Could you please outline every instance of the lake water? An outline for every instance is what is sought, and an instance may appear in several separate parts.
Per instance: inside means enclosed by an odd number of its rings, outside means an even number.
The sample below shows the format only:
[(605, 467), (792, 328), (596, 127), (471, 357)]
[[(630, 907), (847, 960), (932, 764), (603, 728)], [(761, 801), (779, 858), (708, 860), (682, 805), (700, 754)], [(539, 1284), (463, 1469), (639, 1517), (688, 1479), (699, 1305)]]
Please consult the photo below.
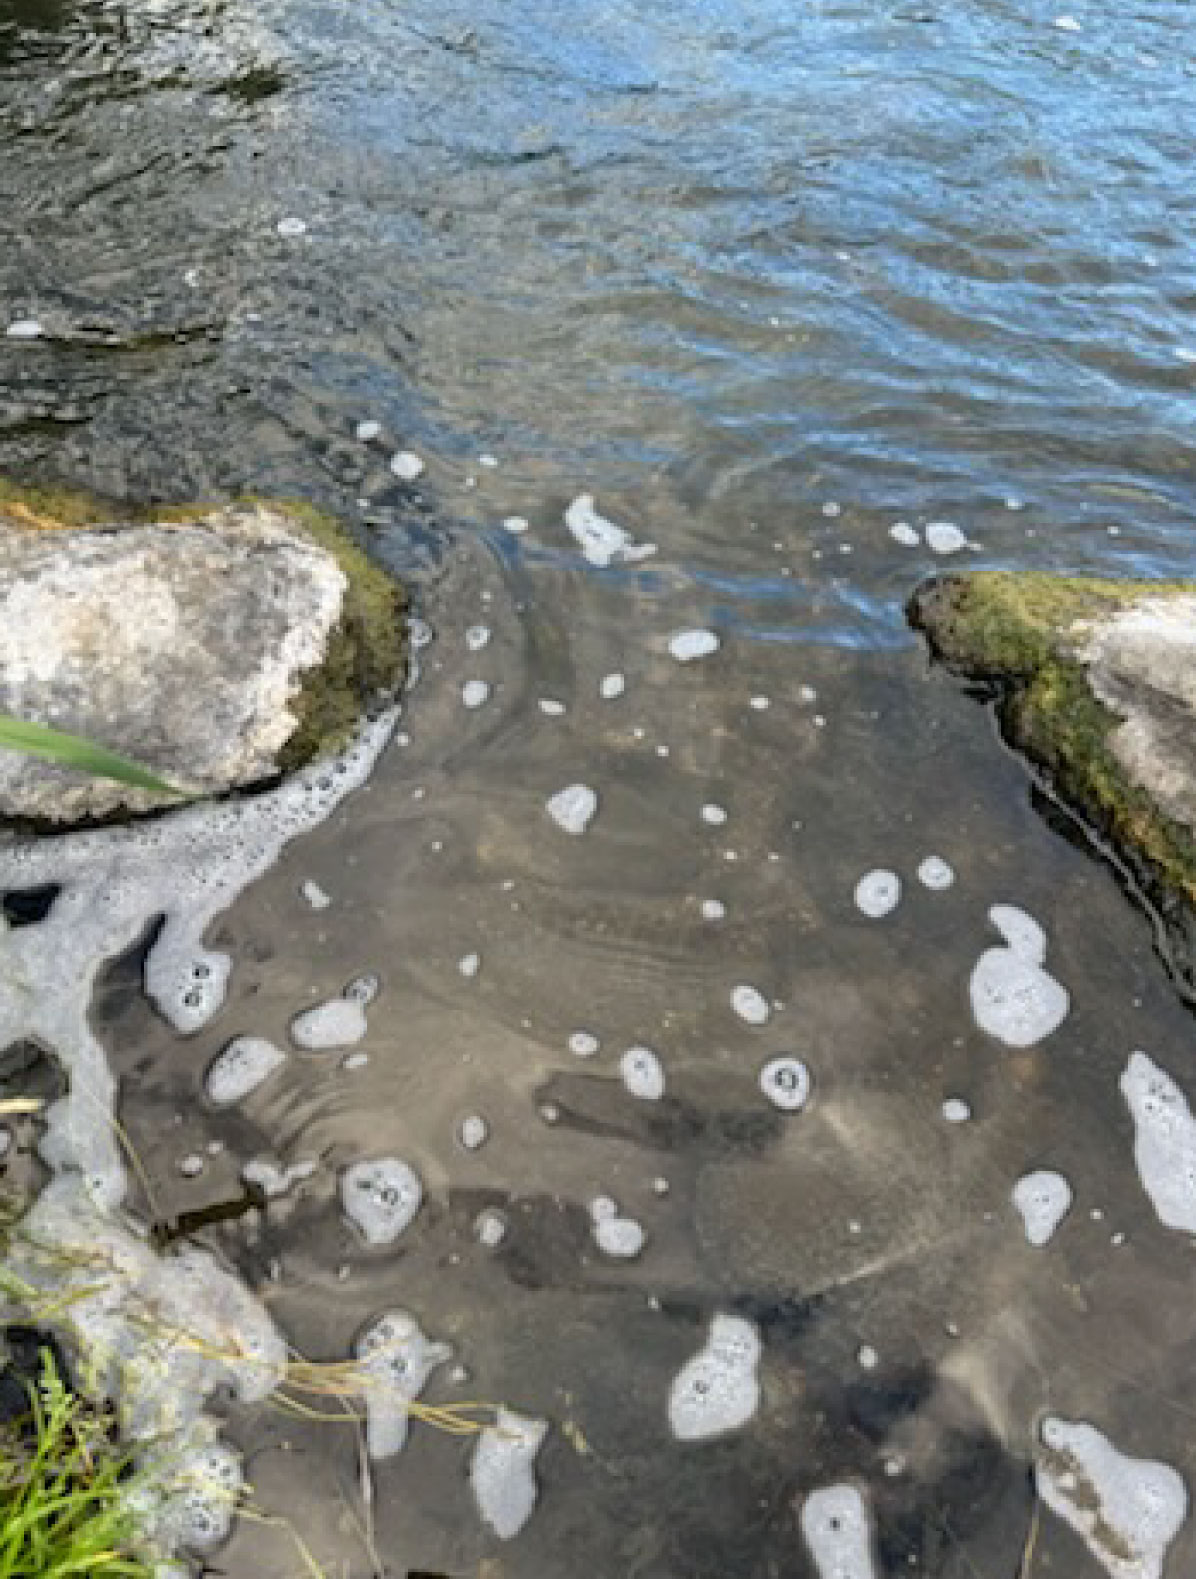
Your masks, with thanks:
[[(403, 1453), (363, 1474), (355, 1429), (259, 1406), (231, 1414), (260, 1508), (289, 1522), (330, 1576), (648, 1579), (1177, 1579), (1196, 1570), (1196, 1526), (1184, 1524), (1162, 1570), (1090, 1548), (1034, 1494), (1045, 1417), (1090, 1422), (1124, 1454), (1196, 1475), (1192, 1236), (1161, 1224), (1139, 1177), (1121, 1072), (1141, 1048), (1195, 1097), (1191, 1022), (1111, 871), (1040, 810), (981, 707), (928, 665), (901, 612), (918, 579), (938, 569), (993, 564), (1139, 575), (1190, 573), (1196, 370), (1196, 63), (1184, 4), (781, 4), (767, 0), (508, 5), (502, 0), (181, 5), (0, 0), (0, 325), (36, 319), (37, 338), (0, 337), (0, 471), (138, 501), (303, 495), (335, 510), (408, 582), (430, 635), (397, 737), (367, 786), (245, 893), (209, 936), (235, 960), (228, 1005), (198, 1036), (177, 1037), (141, 993), (139, 954), (110, 962), (93, 1008), (161, 1221), (236, 1199), (247, 1159), (316, 1165), (264, 1211), (196, 1231), (257, 1289), (298, 1353), (341, 1360), (370, 1319), (399, 1305), (455, 1350), (427, 1399), (485, 1398), (547, 1421), (536, 1511), (509, 1543), (480, 1520), (467, 1478), (471, 1444), (417, 1424)], [(1032, 1046), (1012, 1049), (978, 1026), (967, 991), (999, 903), (1023, 908), (1046, 930), (1045, 970), (1071, 995), (1066, 1019)], [(287, 1043), (291, 1017), (368, 972), (380, 978), (359, 1063), (303, 1050), (241, 1106), (205, 1104), (202, 1071), (236, 1033)], [(720, 1314), (747, 1321), (761, 1342), (757, 1412), (717, 1440), (677, 1441), (669, 1390)], [(340, 1171), (391, 1154), (417, 1168), (425, 1204), (395, 1246), (370, 1248), (340, 1213)], [(305, 1570), (288, 1530), (244, 1519), (214, 1570), (287, 1579)], [(810, 1493), (850, 1482), (863, 1496), (871, 1558), (810, 1538)], [(1044, 1168), (1067, 1178), (1073, 1204), (1047, 1244), (1031, 1246), (1011, 1196), (1018, 1179)], [(653, 555), (605, 566), (586, 560), (565, 515), (582, 495)], [(759, 1071), (782, 1053), (804, 1060), (814, 1088), (801, 1112), (768, 1103)], [(646, 1235), (634, 1259), (604, 1253), (590, 1211), (605, 1196)], [(621, 1055), (640, 1045), (661, 1059), (664, 1097), (638, 1100), (620, 1078)], [(562, 830), (546, 803), (574, 784), (597, 793), (585, 834)], [(855, 885), (877, 868), (902, 878), (897, 908), (866, 916)], [(679, 631), (713, 631), (718, 650), (683, 664), (668, 649)], [(950, 863), (950, 887), (918, 879), (929, 856)], [(502, 1213), (502, 1243), (478, 1240), (485, 1212)], [(468, 1116), (489, 1125), (476, 1151), (458, 1139)], [(390, 464), (399, 451), (425, 463), (406, 481)]]

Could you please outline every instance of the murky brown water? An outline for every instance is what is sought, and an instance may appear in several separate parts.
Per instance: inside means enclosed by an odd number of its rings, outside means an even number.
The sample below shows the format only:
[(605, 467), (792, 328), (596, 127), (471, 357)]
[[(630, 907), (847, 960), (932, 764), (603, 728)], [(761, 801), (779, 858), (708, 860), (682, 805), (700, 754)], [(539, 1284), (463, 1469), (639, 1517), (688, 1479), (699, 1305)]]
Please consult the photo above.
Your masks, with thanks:
[[(261, 1507), (289, 1519), (329, 1574), (537, 1579), (815, 1579), (798, 1521), (808, 1491), (849, 1478), (868, 1494), (882, 1579), (1098, 1579), (1102, 1567), (1035, 1499), (1030, 1466), (1042, 1414), (1093, 1420), (1124, 1453), (1168, 1461), (1195, 1483), (1191, 1237), (1160, 1225), (1137, 1177), (1119, 1074), (1141, 1046), (1193, 1093), (1191, 1027), (1135, 914), (1104, 867), (1045, 823), (977, 705), (928, 667), (901, 624), (901, 599), (941, 558), (890, 537), (894, 522), (956, 521), (974, 547), (953, 560), (1158, 571), (1188, 564), (1191, 490), (1191, 86), (1185, 10), (1162, 3), (1055, 28), (1050, 9), (708, 4), (514, 9), (501, 5), (73, 6), (0, 3), (0, 322), (36, 316), (42, 338), (0, 341), (0, 466), (133, 498), (300, 492), (337, 508), (411, 579), (433, 633), (395, 745), (368, 786), (243, 897), (218, 929), (236, 962), (229, 1006), (198, 1038), (177, 1039), (146, 1004), (135, 958), (111, 966), (95, 1014), (122, 1079), (122, 1115), (165, 1221), (235, 1198), (249, 1157), (318, 1165), (267, 1212), (201, 1231), (259, 1290), (299, 1352), (335, 1360), (379, 1310), (401, 1304), (454, 1347), (468, 1378), (436, 1377), (429, 1398), (488, 1398), (549, 1419), (536, 1515), (508, 1547), (479, 1524), (466, 1478), (469, 1445), (418, 1426), (363, 1503), (356, 1432), (260, 1409), (233, 1415)], [(1047, 969), (1072, 993), (1071, 1013), (1052, 1037), (1017, 1053), (977, 1029), (966, 989), (999, 902), (1021, 905), (1047, 930)], [(310, 1052), (231, 1113), (204, 1105), (202, 1071), (233, 1033), (286, 1038), (292, 1015), (366, 971), (381, 977), (359, 1068)], [(706, 1445), (671, 1439), (667, 1391), (717, 1311), (749, 1317), (763, 1338), (761, 1409), (746, 1429)], [(367, 1250), (339, 1214), (337, 1172), (357, 1158), (393, 1153), (419, 1169), (427, 1200), (395, 1249)], [(658, 553), (637, 566), (587, 566), (562, 519), (582, 491)], [(1075, 1204), (1048, 1246), (1030, 1248), (1009, 1197), (1017, 1178), (1044, 1166), (1067, 1176)], [(288, 1535), (246, 1520), (214, 1567), (239, 1579), (303, 1571)], [(780, 1114), (759, 1093), (760, 1066), (783, 1051), (809, 1063), (815, 1095), (805, 1112)], [(613, 1261), (595, 1246), (588, 1206), (604, 1194), (646, 1230), (642, 1255)], [(635, 1043), (659, 1052), (668, 1086), (659, 1103), (629, 1096), (617, 1061)], [(598, 815), (581, 839), (554, 826), (544, 803), (574, 782), (598, 792)], [(880, 866), (903, 877), (899, 908), (871, 921), (852, 902), (859, 876)], [(666, 643), (689, 627), (719, 631), (717, 654), (679, 665)], [(933, 853), (952, 864), (955, 885), (935, 893), (914, 872)], [(741, 983), (773, 1005), (762, 1027), (731, 1010)], [(1196, 1571), (1192, 1526), (1171, 1546), (1167, 1579)], [(506, 1214), (506, 1240), (487, 1250), (474, 1229), (487, 1207)], [(387, 465), (401, 447), (428, 463), (412, 486)], [(470, 1114), (491, 1130), (476, 1153), (456, 1138)], [(592, 1058), (569, 1051), (578, 1030), (601, 1039)], [(469, 680), (492, 687), (476, 710), (461, 701)], [(332, 898), (315, 911), (300, 892), (310, 878)]]

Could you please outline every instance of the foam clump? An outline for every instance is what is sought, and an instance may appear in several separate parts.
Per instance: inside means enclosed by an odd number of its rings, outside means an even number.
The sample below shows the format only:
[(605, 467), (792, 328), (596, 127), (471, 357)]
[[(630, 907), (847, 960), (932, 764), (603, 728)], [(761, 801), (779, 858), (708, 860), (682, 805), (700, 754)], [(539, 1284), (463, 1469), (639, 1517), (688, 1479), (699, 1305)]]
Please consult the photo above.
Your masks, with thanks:
[(596, 792), (588, 786), (580, 783), (567, 786), (549, 798), (546, 804), (547, 811), (554, 821), (564, 832), (576, 836), (584, 834), (597, 812), (598, 800)]
[(731, 1006), (735, 1013), (748, 1024), (755, 1026), (765, 1025), (771, 1016), (770, 1006), (759, 990), (749, 984), (739, 984), (734, 987), (730, 995)]
[(1184, 1093), (1166, 1071), (1141, 1050), (1133, 1052), (1120, 1079), (1120, 1089), (1128, 1105), (1135, 1127), (1134, 1157), (1140, 1180), (1161, 1222), (1168, 1227), (1196, 1235), (1196, 1122)]
[(1177, 1470), (1162, 1462), (1125, 1456), (1093, 1424), (1048, 1416), (1040, 1427), (1040, 1448), (1035, 1467), (1037, 1491), (1043, 1502), (1078, 1534), (1111, 1579), (1163, 1579), (1167, 1551), (1187, 1517), (1189, 1501), (1186, 1485)]
[(643, 1250), (646, 1240), (644, 1229), (638, 1221), (619, 1215), (617, 1213), (597, 1217), (594, 1223), (594, 1239), (599, 1249), (606, 1255), (615, 1259), (635, 1259)]
[(804, 1540), (820, 1579), (876, 1579), (877, 1571), (873, 1562), (871, 1520), (863, 1495), (854, 1485), (842, 1483), (815, 1490), (806, 1498), (801, 1515), (801, 1527)]
[(656, 544), (636, 544), (628, 532), (598, 512), (592, 494), (578, 495), (566, 510), (565, 524), (580, 547), (584, 558), (595, 567), (606, 568), (613, 563), (633, 563), (656, 554)]
[(917, 879), (930, 891), (945, 891), (955, 883), (955, 872), (946, 860), (936, 855), (932, 855), (925, 858), (917, 868)]
[(974, 968), (969, 983), (971, 1006), (978, 1026), (988, 1034), (1016, 1049), (1031, 1047), (1054, 1032), (1070, 1012), (1070, 998), (1065, 988), (1043, 969), (1047, 945), (1046, 935), (1032, 916), (1015, 906), (995, 905), (989, 911), (990, 922), (1005, 940), (1004, 946), (986, 949)]
[(451, 1345), (429, 1339), (411, 1313), (396, 1309), (382, 1314), (358, 1339), (353, 1349), (364, 1381), (363, 1394), (367, 1416), (366, 1443), (370, 1457), (377, 1460), (393, 1457), (402, 1450), (408, 1437), (409, 1403), (421, 1396), (432, 1371), (452, 1358)]
[(682, 1367), (671, 1385), (668, 1403), (668, 1421), (674, 1436), (683, 1441), (707, 1439), (742, 1428), (756, 1413), (759, 1405), (760, 1388), (756, 1372), (762, 1348), (754, 1325), (741, 1317), (719, 1314), (712, 1318), (706, 1345)]
[(620, 1072), (623, 1083), (629, 1094), (641, 1100), (654, 1101), (659, 1100), (664, 1096), (666, 1082), (664, 1069), (659, 1057), (653, 1050), (643, 1046), (633, 1046), (625, 1051), (620, 1060)]
[(668, 649), (673, 658), (682, 663), (694, 661), (711, 655), (717, 651), (721, 644), (719, 636), (713, 631), (706, 629), (690, 629), (674, 633), (669, 640)]
[(205, 1076), (205, 1093), (214, 1106), (231, 1106), (243, 1100), (260, 1086), (286, 1062), (286, 1054), (265, 1038), (250, 1036), (240, 1036), (231, 1041), (216, 1057), (210, 1065)]
[(886, 869), (876, 869), (867, 873), (857, 882), (854, 892), (854, 902), (861, 913), (871, 919), (880, 919), (892, 912), (900, 901), (902, 890), (901, 879), (893, 872)]
[(352, 1163), (342, 1174), (340, 1187), (341, 1199), (346, 1215), (371, 1246), (390, 1245), (403, 1233), (417, 1215), (423, 1200), (423, 1186), (418, 1174), (405, 1162), (395, 1157)]
[(1031, 1246), (1040, 1248), (1048, 1243), (1071, 1208), (1074, 1194), (1068, 1181), (1061, 1173), (1050, 1170), (1037, 1170), (1019, 1178), (1011, 1193), (1011, 1201), (1022, 1217), (1026, 1239)]
[(548, 1431), (547, 1421), (523, 1416), (500, 1407), (495, 1425), (486, 1427), (479, 1436), (470, 1464), (470, 1483), (481, 1517), (501, 1540), (510, 1540), (520, 1532), (534, 1511), (538, 1493), (534, 1473), (534, 1462)]
[(366, 1009), (377, 994), (379, 985), (376, 977), (367, 975), (356, 978), (346, 986), (341, 995), (300, 1013), (291, 1021), (290, 1036), (296, 1046), (308, 1051), (332, 1051), (355, 1045), (363, 1039), (368, 1029)]
[(779, 1055), (766, 1063), (760, 1071), (759, 1086), (765, 1097), (776, 1107), (783, 1111), (792, 1112), (800, 1111), (807, 1103), (811, 1089), (811, 1077), (809, 1069), (803, 1061), (790, 1055)]

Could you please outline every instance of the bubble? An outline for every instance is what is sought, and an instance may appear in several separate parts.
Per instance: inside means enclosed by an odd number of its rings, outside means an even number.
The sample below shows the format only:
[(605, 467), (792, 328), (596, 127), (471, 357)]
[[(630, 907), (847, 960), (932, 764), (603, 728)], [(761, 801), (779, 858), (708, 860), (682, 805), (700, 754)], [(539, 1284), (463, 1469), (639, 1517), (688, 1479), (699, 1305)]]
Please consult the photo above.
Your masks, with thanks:
[(682, 1367), (671, 1385), (668, 1403), (668, 1421), (673, 1435), (681, 1441), (703, 1440), (740, 1429), (754, 1416), (759, 1406), (760, 1388), (756, 1372), (762, 1348), (756, 1328), (744, 1318), (720, 1314), (712, 1318), (706, 1345)]
[(485, 704), (491, 696), (491, 687), (489, 683), (480, 679), (470, 679), (463, 684), (461, 694), (463, 705), (470, 710), (476, 710)]
[(458, 969), (463, 978), (472, 979), (478, 975), (481, 964), (481, 955), (476, 952), (471, 952), (462, 957), (458, 962)]
[(461, 1123), (458, 1133), (459, 1141), (463, 1148), (469, 1151), (476, 1151), (484, 1145), (489, 1136), (489, 1125), (484, 1117), (475, 1114), (467, 1116)]
[(413, 1169), (400, 1159), (385, 1158), (351, 1164), (341, 1176), (341, 1199), (346, 1214), (370, 1245), (389, 1245), (402, 1234), (418, 1213), (423, 1197), (422, 1183)]
[(479, 652), (487, 646), (491, 638), (491, 631), (485, 624), (477, 624), (468, 628), (465, 633), (466, 648), (471, 652)]
[(1065, 1176), (1050, 1170), (1038, 1170), (1019, 1178), (1012, 1191), (1011, 1200), (1022, 1217), (1026, 1239), (1033, 1247), (1041, 1247), (1047, 1244), (1070, 1209), (1073, 1197), (1070, 1185)]
[(487, 1209), (478, 1215), (474, 1223), (474, 1232), (480, 1243), (487, 1248), (497, 1248), (505, 1239), (507, 1232), (507, 1222), (502, 1213), (492, 1209)]
[(496, 1423), (480, 1432), (470, 1465), (470, 1483), (481, 1518), (500, 1540), (510, 1540), (520, 1532), (533, 1512), (537, 1501), (534, 1462), (549, 1429), (546, 1421), (521, 1416), (503, 1407), (498, 1412)]
[(265, 1038), (241, 1035), (229, 1042), (210, 1064), (205, 1077), (205, 1089), (208, 1099), (216, 1106), (229, 1106), (241, 1101), (259, 1087), (286, 1062), (286, 1054)]
[(320, 884), (310, 878), (301, 883), (300, 891), (301, 895), (313, 910), (321, 910), (329, 907), (332, 902), (330, 897)]
[(703, 629), (693, 629), (680, 631), (671, 636), (668, 643), (668, 651), (679, 662), (691, 662), (711, 655), (718, 650), (721, 644), (719, 636), (714, 631)]
[(409, 451), (400, 451), (393, 455), (390, 462), (390, 470), (399, 479), (405, 481), (413, 481), (423, 474), (425, 468), (425, 464), (422, 458), (413, 452)]
[(620, 1060), (620, 1073), (625, 1087), (631, 1095), (641, 1100), (656, 1101), (663, 1097), (665, 1090), (665, 1073), (660, 1059), (654, 1051), (644, 1046), (632, 1046), (625, 1051)]
[(857, 907), (864, 915), (872, 919), (880, 919), (892, 912), (900, 902), (902, 885), (898, 875), (888, 869), (875, 869), (862, 876), (854, 890), (854, 900)]
[(924, 859), (917, 868), (917, 877), (926, 888), (933, 891), (942, 891), (952, 886), (955, 880), (955, 873), (951, 866), (940, 857), (932, 855)]
[(613, 672), (603, 677), (600, 682), (599, 691), (600, 697), (604, 700), (613, 700), (623, 695), (626, 688), (625, 676), (618, 672)]
[(579, 1030), (570, 1034), (568, 1041), (568, 1045), (570, 1052), (579, 1057), (589, 1057), (598, 1053), (601, 1044), (599, 1038), (587, 1031)]
[(579, 783), (570, 785), (550, 797), (546, 804), (549, 814), (561, 829), (570, 835), (579, 836), (585, 833), (598, 810), (598, 798), (596, 792), (588, 786)]
[(757, 988), (748, 984), (738, 984), (732, 990), (730, 996), (731, 1006), (736, 1014), (747, 1023), (754, 1026), (762, 1026), (771, 1018), (771, 1009), (767, 1001)]
[(769, 1101), (780, 1110), (791, 1112), (800, 1111), (807, 1103), (811, 1088), (811, 1079), (808, 1067), (798, 1058), (788, 1055), (782, 1055), (772, 1059), (763, 1066), (759, 1078), (760, 1089)]

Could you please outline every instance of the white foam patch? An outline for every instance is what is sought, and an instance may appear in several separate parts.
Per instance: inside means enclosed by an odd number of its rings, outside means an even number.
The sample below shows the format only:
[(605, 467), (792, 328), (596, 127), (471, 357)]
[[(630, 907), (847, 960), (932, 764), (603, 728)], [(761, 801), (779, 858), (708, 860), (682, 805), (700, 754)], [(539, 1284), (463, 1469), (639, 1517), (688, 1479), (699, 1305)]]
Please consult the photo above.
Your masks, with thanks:
[(726, 906), (721, 900), (711, 898), (701, 901), (701, 914), (705, 920), (722, 920), (726, 914)]
[(700, 811), (701, 820), (705, 823), (712, 826), (722, 826), (728, 821), (728, 814), (725, 808), (717, 803), (704, 803)]
[[(146, 992), (172, 1027), (185, 1034), (202, 1028), (222, 1005), (232, 961), (201, 943), (210, 922), (275, 861), (287, 842), (321, 823), (367, 776), (390, 735), (397, 715), (392, 711), (367, 724), (339, 757), (320, 761), (260, 795), (189, 805), (150, 821), (41, 839), (10, 836), (0, 840), (0, 892), (57, 886), (58, 894), (43, 921), (4, 932), (0, 954), (0, 1047), (29, 1039), (54, 1054), (67, 1079), (67, 1092), (47, 1109), (40, 1150), (55, 1176), (10, 1237), (8, 1265), (34, 1292), (34, 1310), (54, 1305), (56, 1330), (117, 1406), (125, 1439), (141, 1445), (167, 1545), (183, 1503), (209, 1529), (227, 1528), (227, 1518), (194, 1483), (215, 1442), (216, 1424), (203, 1410), (210, 1395), (226, 1389), (249, 1401), (265, 1398), (283, 1378), (286, 1348), (262, 1305), (211, 1257), (193, 1246), (162, 1255), (118, 1211), (127, 1187), (115, 1120), (115, 1086), (104, 1050), (91, 1029), (88, 1014), (96, 977), (105, 962), (129, 950), (161, 915), (144, 967)], [(177, 1331), (178, 1343), (146, 1342), (146, 1333)]]
[(972, 1110), (970, 1106), (965, 1100), (958, 1098), (946, 1098), (941, 1105), (941, 1115), (947, 1123), (960, 1124), (971, 1120)]
[(382, 426), (379, 421), (372, 419), (364, 419), (355, 424), (355, 436), (360, 442), (369, 443), (381, 436)]
[(1134, 1156), (1140, 1180), (1161, 1222), (1167, 1227), (1196, 1235), (1196, 1123), (1186, 1097), (1171, 1076), (1142, 1051), (1133, 1052), (1120, 1079), (1120, 1089), (1128, 1105), (1135, 1127)]
[(470, 1464), (470, 1483), (479, 1512), (483, 1520), (501, 1540), (510, 1540), (521, 1531), (534, 1510), (538, 1498), (533, 1464), (549, 1429), (546, 1421), (522, 1416), (506, 1409), (499, 1409), (495, 1424), (484, 1429), (479, 1436)]
[(858, 880), (854, 892), (854, 901), (858, 909), (866, 916), (872, 919), (880, 919), (892, 912), (900, 901), (902, 889), (901, 881), (897, 874), (887, 869), (873, 869)]
[(296, 1016), (291, 1022), (290, 1035), (296, 1046), (309, 1051), (332, 1051), (352, 1046), (363, 1040), (368, 1028), (366, 1008), (376, 995), (378, 988), (377, 979), (371, 976), (362, 976), (347, 985), (342, 994)]
[(479, 1242), (486, 1248), (497, 1248), (505, 1239), (507, 1232), (507, 1223), (503, 1214), (493, 1209), (487, 1209), (480, 1213), (474, 1223), (474, 1231)]
[(626, 1050), (620, 1060), (620, 1073), (625, 1087), (632, 1096), (642, 1100), (659, 1100), (664, 1096), (666, 1082), (664, 1069), (660, 1059), (654, 1051), (644, 1046), (637, 1045)]
[(569, 1034), (568, 1045), (570, 1052), (579, 1057), (592, 1057), (600, 1051), (600, 1040), (591, 1032), (580, 1030)]
[(366, 1410), (366, 1446), (371, 1459), (381, 1460), (393, 1457), (403, 1449), (408, 1435), (410, 1404), (421, 1396), (433, 1371), (452, 1358), (450, 1345), (429, 1339), (411, 1313), (397, 1309), (386, 1312), (361, 1334), (353, 1347), (364, 1383), (363, 1398)]
[(646, 1237), (642, 1225), (636, 1220), (617, 1215), (603, 1217), (594, 1223), (594, 1238), (600, 1250), (607, 1256), (617, 1259), (633, 1259), (639, 1256), (643, 1249)]
[(425, 471), (425, 464), (421, 457), (410, 451), (401, 451), (393, 455), (390, 464), (390, 469), (395, 476), (401, 480), (408, 481), (414, 481)]
[(467, 979), (471, 979), (477, 976), (481, 967), (481, 955), (476, 952), (471, 952), (462, 957), (458, 962), (458, 969), (461, 975)]
[(467, 628), (465, 635), (466, 648), (471, 652), (477, 652), (482, 650), (490, 643), (491, 633), (489, 627), (484, 624), (477, 624)]
[(245, 1163), (241, 1170), (241, 1177), (247, 1183), (258, 1186), (270, 1199), (280, 1198), (288, 1194), (296, 1185), (305, 1181), (316, 1173), (318, 1165), (316, 1161), (308, 1159), (284, 1166), (268, 1158), (257, 1158)]
[(476, 1151), (486, 1143), (490, 1132), (489, 1125), (483, 1115), (473, 1114), (465, 1117), (459, 1126), (458, 1137), (463, 1148), (469, 1151)]
[(505, 530), (513, 535), (521, 535), (527, 532), (530, 524), (527, 519), (515, 514), (504, 519), (502, 524)]
[(677, 632), (669, 638), (668, 649), (673, 658), (680, 662), (691, 662), (711, 655), (717, 651), (721, 644), (719, 636), (713, 631), (706, 629), (690, 629)]
[(598, 798), (596, 792), (587, 785), (577, 783), (566, 787), (550, 797), (546, 804), (547, 811), (557, 825), (568, 834), (579, 836), (585, 833), (598, 810)]
[(741, 1428), (758, 1412), (760, 1393), (757, 1370), (762, 1348), (755, 1326), (741, 1317), (719, 1314), (713, 1317), (705, 1346), (682, 1367), (671, 1385), (668, 1403), (668, 1421), (674, 1437), (685, 1442), (719, 1436)]
[(243, 1100), (260, 1086), (286, 1062), (287, 1055), (267, 1039), (253, 1036), (241, 1036), (234, 1039), (220, 1052), (209, 1066), (205, 1078), (206, 1096), (216, 1106), (230, 1106)]
[(1187, 1518), (1189, 1500), (1186, 1485), (1177, 1471), (1163, 1462), (1133, 1458), (1123, 1454), (1091, 1423), (1048, 1416), (1040, 1427), (1040, 1449), (1036, 1462), (1036, 1486), (1042, 1501), (1078, 1534), (1111, 1579), (1163, 1579), (1168, 1549)]
[(43, 325), (38, 320), (31, 318), (13, 320), (8, 324), (5, 332), (7, 338), (17, 340), (34, 340), (43, 337), (45, 332)]
[(475, 710), (483, 706), (491, 697), (491, 687), (489, 683), (480, 679), (470, 679), (463, 684), (461, 692), (463, 706), (470, 710)]
[(814, 1491), (807, 1497), (802, 1509), (801, 1524), (803, 1537), (820, 1579), (876, 1579), (877, 1573), (873, 1558), (873, 1540), (869, 1511), (861, 1492), (851, 1484), (841, 1483)]
[(571, 503), (565, 514), (565, 524), (580, 547), (584, 558), (591, 564), (605, 569), (613, 563), (631, 563), (641, 561), (657, 552), (655, 544), (636, 544), (628, 532), (598, 512), (592, 495), (582, 494)]
[(370, 1245), (380, 1246), (392, 1244), (406, 1229), (417, 1215), (423, 1200), (423, 1187), (419, 1176), (409, 1164), (396, 1157), (355, 1162), (344, 1170), (340, 1183), (341, 1200), (346, 1215)]
[(327, 908), (333, 903), (330, 896), (319, 883), (312, 879), (306, 879), (301, 885), (300, 891), (303, 898), (313, 910), (322, 910)]
[(943, 858), (931, 855), (925, 858), (917, 868), (917, 879), (930, 891), (943, 891), (951, 887), (955, 880), (954, 870)]
[(768, 1002), (758, 989), (749, 984), (738, 984), (732, 990), (730, 996), (731, 1007), (738, 1016), (748, 1024), (755, 1026), (763, 1026), (771, 1018), (771, 1009)]
[(759, 1078), (759, 1085), (762, 1092), (773, 1105), (783, 1111), (792, 1112), (800, 1111), (807, 1103), (811, 1089), (811, 1078), (809, 1070), (803, 1061), (793, 1056), (782, 1055), (772, 1059), (762, 1067)]
[(1017, 907), (999, 904), (989, 910), (989, 920), (1005, 940), (1005, 946), (986, 949), (972, 972), (969, 985), (970, 1005), (979, 1028), (1013, 1048), (1031, 1047), (1053, 1033), (1067, 1016), (1071, 1001), (1065, 988), (1042, 968), (1047, 946), (1046, 935), (1033, 917)]
[(954, 523), (944, 522), (931, 522), (925, 526), (925, 540), (927, 545), (933, 552), (944, 555), (956, 554), (967, 546), (967, 538), (963, 531)]
[(1011, 1193), (1011, 1201), (1022, 1217), (1026, 1239), (1030, 1245), (1039, 1248), (1048, 1243), (1070, 1210), (1073, 1200), (1073, 1193), (1067, 1178), (1052, 1170), (1037, 1170), (1019, 1178)]
[(613, 672), (603, 677), (599, 686), (600, 697), (604, 700), (613, 700), (622, 696), (626, 688), (625, 676), (619, 672)]
[(907, 522), (896, 522), (889, 529), (889, 535), (892, 540), (904, 547), (914, 548), (920, 545), (921, 537), (917, 529)]

